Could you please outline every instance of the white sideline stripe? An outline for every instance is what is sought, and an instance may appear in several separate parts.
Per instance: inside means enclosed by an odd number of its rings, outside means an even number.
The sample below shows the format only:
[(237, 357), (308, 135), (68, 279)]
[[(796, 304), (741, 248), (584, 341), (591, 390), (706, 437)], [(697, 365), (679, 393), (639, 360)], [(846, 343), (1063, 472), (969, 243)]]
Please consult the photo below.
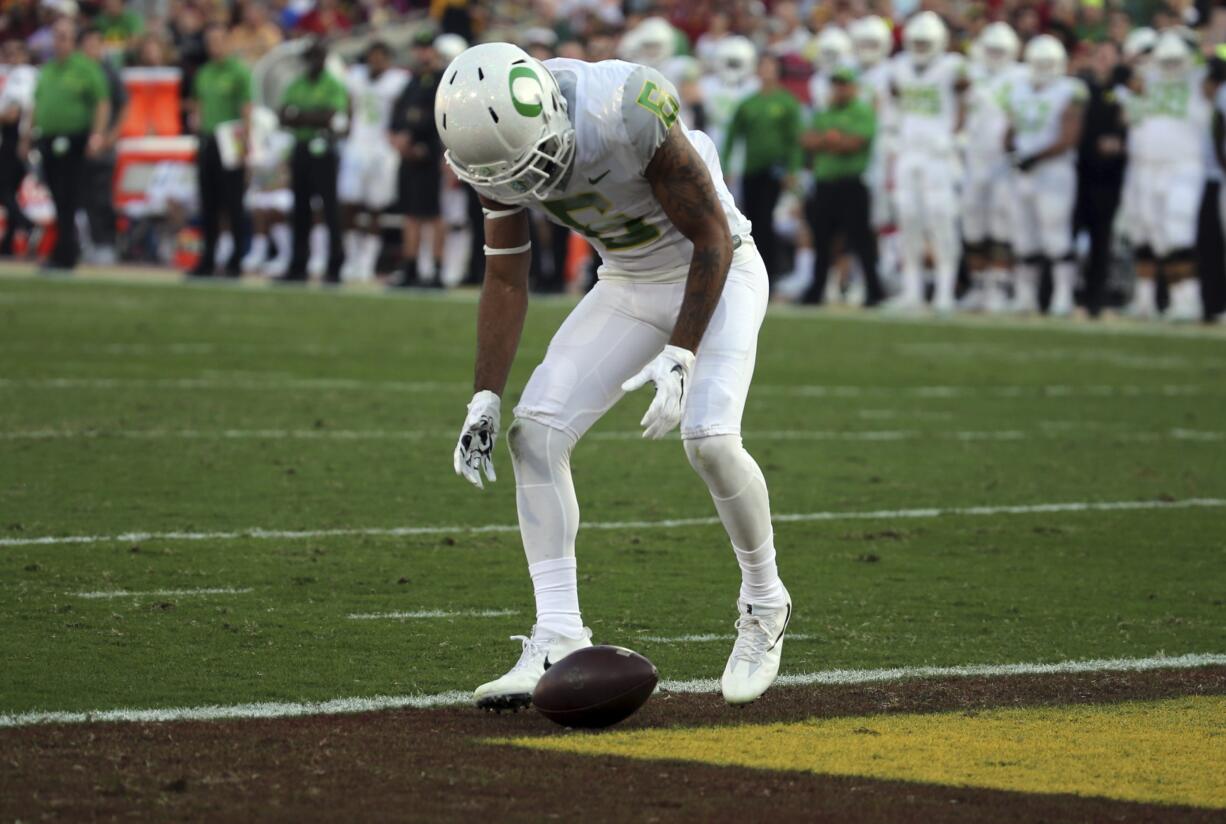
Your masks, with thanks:
[[(985, 397), (1045, 399), (1067, 397), (1135, 397), (1152, 396), (1179, 397), (1210, 394), (1209, 387), (1197, 384), (1138, 385), (1132, 384), (1053, 384), (981, 386), (953, 385), (887, 386), (854, 386), (787, 384), (753, 384), (754, 394), (831, 398), (892, 397), (944, 398)], [(412, 393), (464, 392), (470, 385), (460, 382), (418, 381), (378, 381), (338, 378), (288, 378), (283, 374), (272, 374), (262, 377), (250, 374), (246, 377), (226, 379), (213, 377), (185, 378), (116, 378), (106, 377), (0, 378), (0, 389), (22, 388), (33, 389), (123, 389), (138, 388), (275, 391), (318, 390), (389, 391)]]
[[(253, 439), (276, 440), (452, 440), (456, 434), (449, 430), (337, 430), (317, 429), (295, 430), (276, 429), (176, 430), (100, 430), (43, 429), (0, 431), (0, 440), (106, 439), (110, 438), (144, 440), (176, 439), (195, 440), (240, 440)], [(1064, 437), (1058, 430), (1090, 425), (1073, 422), (1049, 423), (1041, 422), (1037, 431), (1012, 429), (998, 430), (772, 430), (756, 431), (745, 436), (748, 441), (823, 441), (886, 442), (938, 438), (965, 441), (1016, 441), (1031, 438), (1051, 438)], [(1103, 430), (1114, 440), (1155, 441), (1160, 440), (1220, 441), (1226, 439), (1226, 433), (1174, 428), (1163, 431)], [(614, 430), (587, 434), (584, 439), (595, 441), (639, 441), (643, 439), (641, 430)], [(680, 437), (675, 434), (667, 439), (676, 440)]]
[(137, 592), (121, 590), (80, 592), (74, 593), (75, 597), (86, 599), (106, 599), (127, 598), (227, 595), (246, 594), (252, 592), (253, 588), (242, 588), (222, 587), (220, 588), (170, 589)]
[[(277, 718), (356, 713), (408, 708), (421, 709), (468, 705), (473, 701), (471, 692), (453, 690), (435, 694), (342, 698), (319, 702), (273, 702), (174, 708), (116, 709), (76, 712), (40, 711), (0, 715), (0, 728), (13, 728), (47, 724), (142, 723)], [(1189, 669), (1226, 664), (1226, 654), (1186, 654), (1168, 657), (1081, 660), (1052, 663), (1021, 663), (997, 665), (936, 666), (862, 670), (835, 670), (780, 676), (776, 683), (781, 686), (833, 685), (852, 685), (924, 678), (981, 677), (1108, 672), (1136, 672), (1163, 669)], [(712, 694), (721, 691), (716, 679), (660, 682), (659, 690), (667, 692)]]
[[(1049, 663), (1019, 663), (1015, 664), (912, 667), (866, 670), (834, 670), (811, 673), (781, 675), (775, 683), (781, 686), (865, 684), (917, 678), (984, 677), (1090, 673), (1095, 672), (1138, 672), (1159, 669), (1186, 669), (1226, 664), (1226, 654), (1187, 654), (1179, 656), (1168, 657), (1161, 655), (1149, 658), (1119, 659), (1098, 659)], [(720, 689), (718, 679), (697, 679), (686, 681), (664, 681), (660, 686), (663, 690), (681, 693), (717, 693)]]
[(346, 617), (351, 620), (363, 620), (430, 619), (460, 617), (475, 617), (482, 618), (512, 616), (520, 614), (517, 610), (505, 609), (495, 610), (464, 610), (456, 611), (434, 610), (400, 611), (373, 613), (353, 613)]
[[(670, 636), (638, 636), (635, 640), (641, 642), (666, 645), (673, 644), (705, 643), (710, 642), (735, 640), (736, 634), (693, 634), (692, 635)], [(811, 634), (799, 633), (787, 633), (786, 640), (794, 641), (806, 641), (819, 637)]]
[[(518, 524), (345, 528), (318, 530), (269, 530), (258, 528), (225, 532), (135, 532), (105, 535), (49, 536), (22, 538), (0, 538), (0, 547), (151, 541), (217, 541), (243, 539), (268, 539), (285, 540), (359, 536), (398, 537), (445, 534), (519, 533)], [(794, 523), (822, 521), (916, 519), (957, 516), (987, 516), (996, 515), (1208, 508), (1226, 507), (1226, 499), (1196, 498), (1172, 501), (1150, 500), (1146, 501), (1076, 502), (943, 508), (774, 514), (772, 520), (777, 523)], [(721, 523), (716, 516), (648, 521), (588, 522), (581, 527), (590, 530), (609, 530), (671, 528), (714, 525)]]

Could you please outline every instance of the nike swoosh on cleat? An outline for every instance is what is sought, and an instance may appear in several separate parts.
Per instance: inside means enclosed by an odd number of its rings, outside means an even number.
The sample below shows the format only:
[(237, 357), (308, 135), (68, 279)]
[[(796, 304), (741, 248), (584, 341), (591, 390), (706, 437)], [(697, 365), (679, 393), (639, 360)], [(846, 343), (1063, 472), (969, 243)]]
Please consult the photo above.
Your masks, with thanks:
[(786, 632), (790, 619), (792, 606), (789, 602), (787, 609), (784, 625), (779, 634), (768, 650), (773, 649), (780, 641)]
[(609, 174), (611, 170), (606, 170), (604, 173), (594, 178), (588, 178), (589, 184), (594, 185), (598, 183), (605, 177)]

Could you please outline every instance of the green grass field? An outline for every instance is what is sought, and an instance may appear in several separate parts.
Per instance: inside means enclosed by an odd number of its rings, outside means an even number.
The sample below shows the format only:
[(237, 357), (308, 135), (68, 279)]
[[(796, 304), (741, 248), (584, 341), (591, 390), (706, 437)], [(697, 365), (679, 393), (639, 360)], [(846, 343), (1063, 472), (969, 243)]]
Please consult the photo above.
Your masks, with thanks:
[[(111, 282), (48, 282), (6, 277), (0, 285), (0, 713), (184, 706), (467, 690), (513, 663), (519, 648), (506, 638), (532, 625), (531, 592), (516, 531), (512, 471), (502, 442), (497, 457), (501, 480), (481, 494), (453, 475), (450, 456), (469, 394), (475, 306), (470, 298), (389, 297)], [(1037, 661), (1226, 651), (1226, 337), (1217, 332), (1036, 323), (884, 321), (783, 311), (767, 318), (744, 436), (763, 468), (780, 515), (777, 545), (797, 613), (783, 671)], [(579, 552), (582, 604), (596, 640), (632, 645), (654, 660), (667, 680), (718, 676), (731, 642), (649, 640), (731, 632), (739, 576), (719, 526), (662, 527), (649, 522), (711, 517), (712, 506), (677, 442), (641, 442), (636, 427), (649, 396), (625, 398), (577, 449), (573, 466), (584, 519), (608, 527), (580, 531)], [(504, 430), (516, 395), (571, 303), (536, 302), (504, 405)], [(1208, 499), (1194, 507), (896, 517), (895, 510)], [(491, 617), (352, 619), (353, 613), (515, 611)], [(203, 588), (233, 589), (223, 594), (140, 594)], [(344, 534), (250, 536), (251, 530)], [(33, 543), (50, 536), (86, 536), (76, 543)], [(122, 590), (135, 596), (86, 598)]]

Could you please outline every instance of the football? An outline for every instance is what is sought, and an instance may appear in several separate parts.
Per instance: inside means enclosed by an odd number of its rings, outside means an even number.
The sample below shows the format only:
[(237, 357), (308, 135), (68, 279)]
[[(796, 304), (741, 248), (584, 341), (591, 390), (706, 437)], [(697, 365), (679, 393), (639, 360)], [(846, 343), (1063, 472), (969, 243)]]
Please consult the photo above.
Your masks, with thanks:
[(620, 722), (638, 710), (650, 697), (658, 681), (657, 668), (647, 659), (634, 651), (618, 646), (600, 645), (577, 650), (550, 667), (538, 683), (533, 694), (533, 706), (545, 717), (563, 726), (575, 728), (603, 728)]

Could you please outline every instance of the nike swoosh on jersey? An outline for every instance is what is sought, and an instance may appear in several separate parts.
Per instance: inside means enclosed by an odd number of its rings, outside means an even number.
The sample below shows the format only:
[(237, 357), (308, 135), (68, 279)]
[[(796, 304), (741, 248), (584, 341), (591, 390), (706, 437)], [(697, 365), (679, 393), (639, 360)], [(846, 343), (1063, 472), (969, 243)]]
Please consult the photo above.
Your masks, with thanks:
[(609, 174), (611, 170), (606, 170), (605, 172), (598, 176), (594, 178), (588, 178), (590, 184), (594, 185), (598, 183), (605, 177)]

